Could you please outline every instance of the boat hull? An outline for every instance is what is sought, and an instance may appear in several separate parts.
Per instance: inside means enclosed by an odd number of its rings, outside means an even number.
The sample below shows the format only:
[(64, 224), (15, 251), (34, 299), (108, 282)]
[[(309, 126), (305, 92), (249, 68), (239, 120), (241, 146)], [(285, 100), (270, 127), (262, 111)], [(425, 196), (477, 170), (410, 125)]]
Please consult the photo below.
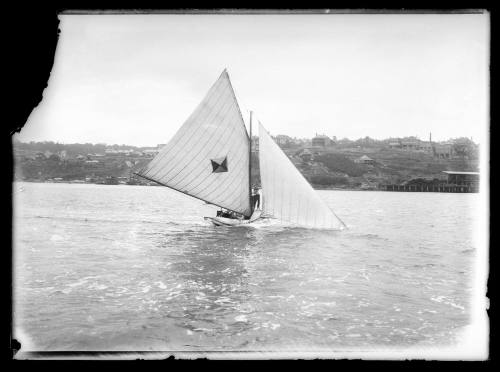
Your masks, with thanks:
[(204, 219), (211, 222), (216, 226), (238, 226), (250, 224), (251, 220), (243, 220), (235, 219), (220, 217), (204, 217)]
[(242, 219), (238, 219), (221, 217), (204, 217), (205, 220), (211, 221), (214, 225), (219, 226), (237, 226), (246, 225), (260, 219), (261, 218), (262, 210), (258, 209), (256, 209), (252, 214), (251, 218), (246, 220)]

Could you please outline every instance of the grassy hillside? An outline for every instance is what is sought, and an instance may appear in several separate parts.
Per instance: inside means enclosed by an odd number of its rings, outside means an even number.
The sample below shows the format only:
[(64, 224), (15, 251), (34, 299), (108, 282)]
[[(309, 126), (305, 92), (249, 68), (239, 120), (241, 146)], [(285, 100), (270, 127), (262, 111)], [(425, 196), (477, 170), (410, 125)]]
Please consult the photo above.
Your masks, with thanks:
[[(350, 147), (335, 147), (319, 149), (311, 149), (310, 158), (301, 157), (302, 148), (284, 149), (289, 158), (302, 174), (317, 188), (327, 188), (331, 187), (376, 189), (379, 185), (390, 184), (402, 184), (414, 179), (430, 180), (446, 178), (444, 170), (465, 171), (478, 171), (478, 160), (465, 157), (457, 157), (450, 159), (438, 159), (428, 152), (412, 152), (380, 146), (352, 146)], [(15, 157), (15, 177), (19, 180), (36, 180), (41, 181), (58, 178), (68, 181), (75, 180), (85, 180), (85, 178), (128, 177), (150, 161), (151, 157), (119, 154), (96, 157), (88, 154), (88, 150), (96, 150), (90, 144), (80, 145), (64, 145), (64, 150), (72, 154), (62, 158), (54, 154), (47, 156), (39, 153), (47, 148), (54, 149), (59, 144), (47, 143), (38, 144), (23, 144), (22, 149)], [(252, 185), (260, 185), (259, 153), (252, 153)], [(373, 164), (361, 164), (356, 161), (365, 154), (374, 160)], [(98, 150), (105, 152), (101, 145)]]
[[(314, 157), (314, 161), (324, 164), (332, 172), (343, 173), (348, 177), (350, 185), (354, 186), (358, 184), (374, 187), (380, 184), (400, 184), (418, 178), (429, 180), (447, 178), (443, 171), (478, 171), (478, 160), (471, 160), (464, 158), (438, 159), (425, 152), (413, 152), (394, 149), (380, 148), (382, 149), (348, 149), (326, 153)], [(375, 161), (373, 165), (355, 163), (362, 155), (367, 155)], [(311, 179), (312, 183), (317, 183), (315, 179)]]

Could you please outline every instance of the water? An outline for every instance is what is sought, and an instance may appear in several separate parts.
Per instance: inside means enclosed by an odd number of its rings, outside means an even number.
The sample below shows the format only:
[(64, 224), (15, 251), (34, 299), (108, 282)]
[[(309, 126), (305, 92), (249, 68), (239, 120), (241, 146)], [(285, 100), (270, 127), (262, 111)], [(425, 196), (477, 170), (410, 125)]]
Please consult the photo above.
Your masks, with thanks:
[(18, 183), (14, 187), (14, 329), (24, 348), (42, 351), (81, 350), (146, 351), (150, 350), (275, 351), (303, 350), (364, 349), (371, 347), (419, 347), (454, 344), (460, 331), (470, 323), (473, 264), (477, 251), (473, 240), (478, 194), (408, 193), (342, 191), (318, 191), (350, 228), (340, 232), (284, 227), (212, 227), (202, 216), (215, 215), (215, 208), (163, 187)]

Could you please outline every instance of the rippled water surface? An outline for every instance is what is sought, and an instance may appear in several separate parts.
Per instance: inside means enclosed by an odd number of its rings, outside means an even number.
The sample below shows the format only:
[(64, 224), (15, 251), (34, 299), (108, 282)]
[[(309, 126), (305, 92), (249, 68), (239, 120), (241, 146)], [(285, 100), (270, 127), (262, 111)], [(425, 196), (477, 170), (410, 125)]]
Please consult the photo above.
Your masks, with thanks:
[(350, 229), (339, 232), (275, 226), (223, 228), (211, 226), (202, 216), (215, 214), (215, 208), (163, 187), (17, 183), (14, 187), (14, 328), (23, 345), (38, 350), (328, 350), (341, 347), (352, 348), (435, 345), (452, 344), (458, 332), (469, 323), (472, 269), (476, 251), (473, 238), (474, 220), (478, 194), (408, 193), (338, 191), (318, 191)]

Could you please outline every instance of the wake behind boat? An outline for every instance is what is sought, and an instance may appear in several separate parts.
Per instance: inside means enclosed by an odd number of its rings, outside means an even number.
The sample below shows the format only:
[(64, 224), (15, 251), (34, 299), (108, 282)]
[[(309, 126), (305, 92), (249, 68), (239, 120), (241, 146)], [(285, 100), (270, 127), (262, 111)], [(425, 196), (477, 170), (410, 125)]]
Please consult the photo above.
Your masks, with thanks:
[(259, 121), (259, 160), (261, 184), (261, 190), (257, 191), (251, 184), (251, 163), (252, 113), (250, 113), (249, 134), (248, 133), (228, 74), (225, 69), (202, 101), (173, 137), (151, 161), (148, 165), (136, 174), (144, 178), (173, 189), (221, 208), (215, 217), (204, 217), (217, 226), (236, 226), (247, 225), (264, 218), (272, 218), (299, 226), (328, 229), (341, 229), (346, 226), (325, 203), (279, 147)]

